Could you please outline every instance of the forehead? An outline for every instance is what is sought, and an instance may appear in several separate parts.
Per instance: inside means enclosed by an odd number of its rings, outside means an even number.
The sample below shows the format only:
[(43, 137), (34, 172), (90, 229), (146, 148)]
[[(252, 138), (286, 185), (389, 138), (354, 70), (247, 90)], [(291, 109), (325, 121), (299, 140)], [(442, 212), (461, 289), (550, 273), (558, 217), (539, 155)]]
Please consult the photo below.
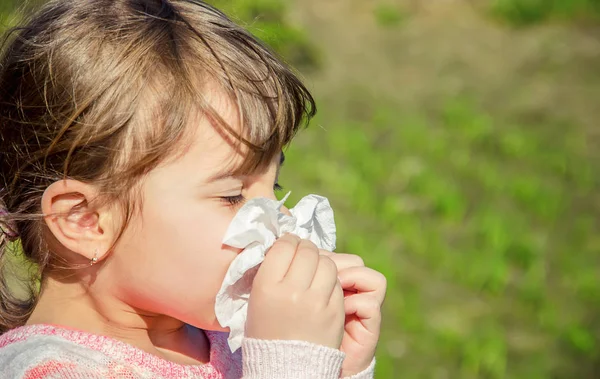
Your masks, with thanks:
[(210, 84), (203, 87), (201, 105), (188, 111), (185, 135), (182, 141), (182, 146), (173, 158), (172, 162), (177, 162), (180, 169), (194, 172), (196, 178), (211, 180), (218, 176), (240, 176), (251, 175), (267, 168), (276, 159), (280, 159), (281, 147), (272, 146), (263, 151), (263, 147), (257, 147), (262, 153), (257, 154), (251, 142), (249, 147), (241, 138), (249, 140), (253, 126), (247, 124), (251, 120), (244, 120), (240, 115), (239, 105), (228, 92), (218, 85)]
[[(223, 128), (215, 125), (216, 121), (207, 112), (194, 112), (189, 123), (190, 132), (189, 149), (183, 159), (187, 163), (197, 165), (205, 171), (213, 171), (229, 167), (234, 167), (240, 164), (247, 152), (247, 148), (236, 139), (236, 137)], [(208, 104), (217, 115), (238, 134), (243, 135), (244, 131), (241, 124), (238, 110), (231, 98), (222, 91), (217, 89), (210, 89), (207, 93), (206, 99)]]

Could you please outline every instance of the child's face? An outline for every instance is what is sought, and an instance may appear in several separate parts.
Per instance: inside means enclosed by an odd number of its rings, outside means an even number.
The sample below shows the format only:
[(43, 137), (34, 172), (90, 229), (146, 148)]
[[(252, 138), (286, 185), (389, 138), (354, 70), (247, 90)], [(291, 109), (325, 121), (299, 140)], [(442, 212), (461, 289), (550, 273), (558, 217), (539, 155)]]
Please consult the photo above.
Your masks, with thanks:
[[(143, 203), (141, 212), (134, 217), (112, 255), (106, 262), (107, 282), (121, 301), (142, 311), (169, 316), (200, 328), (216, 330), (221, 329), (214, 315), (215, 298), (229, 265), (240, 251), (221, 244), (224, 234), (240, 205), (231, 205), (225, 197), (233, 198), (242, 195), (246, 198), (261, 197), (275, 198), (273, 188), (277, 180), (280, 156), (275, 157), (267, 169), (253, 176), (214, 179), (243, 158), (217, 133), (206, 119), (198, 121), (193, 143), (183, 157), (153, 170), (145, 179), (142, 186)], [(232, 107), (222, 100), (212, 104), (230, 125), (236, 125)]]

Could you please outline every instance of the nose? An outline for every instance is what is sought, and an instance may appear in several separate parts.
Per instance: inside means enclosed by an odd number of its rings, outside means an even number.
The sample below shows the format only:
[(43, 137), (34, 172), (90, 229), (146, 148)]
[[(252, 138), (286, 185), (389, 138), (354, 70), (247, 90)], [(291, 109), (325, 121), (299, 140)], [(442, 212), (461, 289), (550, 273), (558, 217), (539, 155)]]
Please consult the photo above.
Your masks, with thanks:
[[(257, 197), (265, 198), (277, 201), (284, 199), (282, 196), (277, 196), (275, 191), (273, 187), (273, 178), (266, 178), (266, 179), (258, 181), (250, 186), (246, 195), (247, 199), (251, 199)], [(279, 210), (286, 215), (291, 216), (289, 209), (284, 205), (282, 205)], [(286, 193), (283, 193), (279, 195), (286, 195)]]
[[(281, 196), (277, 196), (274, 190), (270, 189), (269, 188), (268, 192), (263, 193), (262, 197), (263, 196), (267, 198), (275, 200), (279, 200), (283, 199), (283, 197), (280, 199), (277, 198)], [(291, 213), (288, 208), (284, 205), (282, 205), (279, 210), (286, 215), (291, 216)], [(282, 195), (286, 195), (285, 193)]]

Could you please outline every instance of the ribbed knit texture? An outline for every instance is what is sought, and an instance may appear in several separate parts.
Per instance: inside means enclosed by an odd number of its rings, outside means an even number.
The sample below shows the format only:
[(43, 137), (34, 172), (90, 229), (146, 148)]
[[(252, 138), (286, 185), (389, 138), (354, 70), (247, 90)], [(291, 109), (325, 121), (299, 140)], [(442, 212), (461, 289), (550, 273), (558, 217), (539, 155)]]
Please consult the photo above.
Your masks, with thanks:
[(361, 372), (357, 374), (353, 375), (349, 377), (345, 377), (342, 379), (373, 379), (374, 377), (375, 368), (376, 360), (374, 357), (371, 363), (368, 368)]
[[(247, 338), (242, 341), (242, 349), (244, 354), (243, 369), (245, 375), (248, 379), (279, 378), (301, 379), (308, 378), (322, 379), (339, 378), (341, 368), (344, 358), (344, 354), (338, 350), (301, 341), (276, 341), (252, 339)], [(294, 362), (294, 365), (285, 365), (281, 362)]]
[[(0, 379), (7, 379), (117, 379), (143, 379), (147, 378), (166, 379), (204, 378), (209, 379), (337, 379), (345, 355), (338, 350), (300, 341), (270, 341), (251, 339), (244, 340), (242, 350), (232, 354), (227, 344), (227, 333), (205, 331), (211, 346), (209, 363), (201, 365), (180, 365), (155, 356), (126, 343), (104, 336), (47, 325), (32, 325), (14, 329), (0, 336)], [(373, 379), (374, 360), (369, 368), (351, 379)]]

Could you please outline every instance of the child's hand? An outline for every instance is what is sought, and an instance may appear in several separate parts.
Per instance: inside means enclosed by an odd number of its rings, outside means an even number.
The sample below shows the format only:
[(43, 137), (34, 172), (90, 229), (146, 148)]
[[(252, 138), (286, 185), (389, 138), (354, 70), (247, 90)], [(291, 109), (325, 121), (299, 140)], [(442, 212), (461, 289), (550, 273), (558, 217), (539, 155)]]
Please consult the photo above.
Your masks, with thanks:
[(246, 337), (271, 340), (299, 340), (339, 349), (344, 333), (344, 299), (343, 292), (337, 277), (338, 271), (335, 263), (328, 257), (319, 254), (319, 249), (310, 241), (288, 234), (279, 239), (268, 252), (254, 280), (249, 303), (248, 316), (246, 324)]
[(383, 274), (364, 266), (363, 260), (359, 256), (348, 254), (338, 254), (321, 250), (321, 254), (328, 256), (335, 262), (338, 268), (338, 276), (345, 294), (345, 310), (346, 316), (344, 337), (340, 348), (346, 355), (343, 365), (341, 377), (348, 377), (363, 371), (369, 366), (373, 359), (380, 334), (381, 318), (381, 307), (385, 297), (387, 282)]

